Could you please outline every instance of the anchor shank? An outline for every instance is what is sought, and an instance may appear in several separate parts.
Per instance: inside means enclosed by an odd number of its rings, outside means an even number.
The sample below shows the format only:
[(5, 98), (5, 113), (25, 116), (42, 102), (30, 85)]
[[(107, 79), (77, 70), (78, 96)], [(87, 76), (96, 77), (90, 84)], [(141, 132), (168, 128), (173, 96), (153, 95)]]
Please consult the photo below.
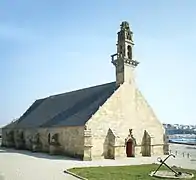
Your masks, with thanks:
[(171, 156), (175, 157), (173, 154), (169, 154), (163, 161), (161, 158), (158, 158), (158, 160), (161, 164), (159, 166), (155, 171), (154, 174), (158, 171), (163, 164), (163, 162), (164, 164), (166, 160)]

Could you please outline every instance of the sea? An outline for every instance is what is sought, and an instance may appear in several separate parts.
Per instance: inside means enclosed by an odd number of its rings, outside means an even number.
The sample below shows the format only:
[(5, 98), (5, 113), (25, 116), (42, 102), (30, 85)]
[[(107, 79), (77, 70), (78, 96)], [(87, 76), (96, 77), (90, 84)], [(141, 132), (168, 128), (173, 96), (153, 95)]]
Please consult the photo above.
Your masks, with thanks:
[(169, 132), (168, 130), (167, 135), (168, 133), (168, 138), (169, 142), (174, 143), (183, 144), (196, 145), (196, 134), (175, 134), (173, 131)]
[(169, 138), (169, 142), (172, 143), (184, 144), (191, 145), (196, 145), (196, 138)]
[(190, 158), (192, 158), (196, 160), (196, 135), (189, 134), (189, 135), (180, 134), (177, 134), (173, 135), (169, 135), (168, 139), (170, 144), (170, 152), (174, 154), (178, 155), (178, 157), (185, 157), (185, 158), (190, 156)]

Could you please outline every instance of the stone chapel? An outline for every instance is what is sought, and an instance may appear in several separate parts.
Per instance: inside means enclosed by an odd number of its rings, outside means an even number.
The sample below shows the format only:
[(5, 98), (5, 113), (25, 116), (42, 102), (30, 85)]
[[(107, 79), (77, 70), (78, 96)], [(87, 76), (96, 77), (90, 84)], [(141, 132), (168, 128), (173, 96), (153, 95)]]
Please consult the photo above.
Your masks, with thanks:
[(110, 159), (145, 156), (162, 155), (168, 153), (168, 145), (165, 136), (165, 129), (154, 113), (152, 109), (140, 92), (136, 85), (134, 77), (134, 72), (139, 63), (133, 57), (133, 33), (130, 28), (128, 22), (124, 21), (121, 25), (117, 40), (117, 53), (111, 56), (113, 66), (114, 64), (116, 75), (116, 80), (112, 82), (61, 94), (51, 96), (41, 99), (36, 100), (19, 119), (9, 124), (2, 129), (2, 146), (20, 149), (26, 149), (35, 152), (44, 152), (52, 154), (58, 154), (75, 157), (85, 160), (90, 160), (103, 158)]

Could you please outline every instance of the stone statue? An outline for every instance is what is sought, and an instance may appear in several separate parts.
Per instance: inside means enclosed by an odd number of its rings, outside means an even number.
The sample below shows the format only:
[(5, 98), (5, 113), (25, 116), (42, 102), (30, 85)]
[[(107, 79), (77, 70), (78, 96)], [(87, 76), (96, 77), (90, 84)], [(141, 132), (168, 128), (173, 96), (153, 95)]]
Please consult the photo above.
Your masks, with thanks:
[(133, 129), (129, 129), (129, 133), (126, 139), (125, 138), (125, 143), (131, 139), (133, 141), (134, 145), (137, 145), (136, 140), (133, 135), (132, 133)]
[(59, 134), (57, 133), (53, 135), (51, 139), (53, 139), (51, 141), (51, 145), (60, 145), (59, 140)]
[(129, 135), (133, 136), (132, 135), (132, 129), (129, 129)]

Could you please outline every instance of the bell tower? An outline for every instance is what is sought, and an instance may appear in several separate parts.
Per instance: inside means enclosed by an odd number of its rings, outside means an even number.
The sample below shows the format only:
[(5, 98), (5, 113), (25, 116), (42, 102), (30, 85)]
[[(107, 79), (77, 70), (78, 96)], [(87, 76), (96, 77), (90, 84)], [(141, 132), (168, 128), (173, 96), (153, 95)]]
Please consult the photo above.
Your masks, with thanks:
[(116, 85), (118, 86), (124, 83), (128, 83), (130, 84), (134, 82), (134, 74), (133, 72), (135, 68), (135, 67), (140, 63), (133, 59), (133, 48), (134, 44), (133, 39), (133, 32), (130, 30), (129, 23), (125, 21), (123, 21), (120, 26), (120, 31), (118, 32), (117, 49), (117, 53), (112, 55), (112, 64), (115, 66), (116, 70)]

